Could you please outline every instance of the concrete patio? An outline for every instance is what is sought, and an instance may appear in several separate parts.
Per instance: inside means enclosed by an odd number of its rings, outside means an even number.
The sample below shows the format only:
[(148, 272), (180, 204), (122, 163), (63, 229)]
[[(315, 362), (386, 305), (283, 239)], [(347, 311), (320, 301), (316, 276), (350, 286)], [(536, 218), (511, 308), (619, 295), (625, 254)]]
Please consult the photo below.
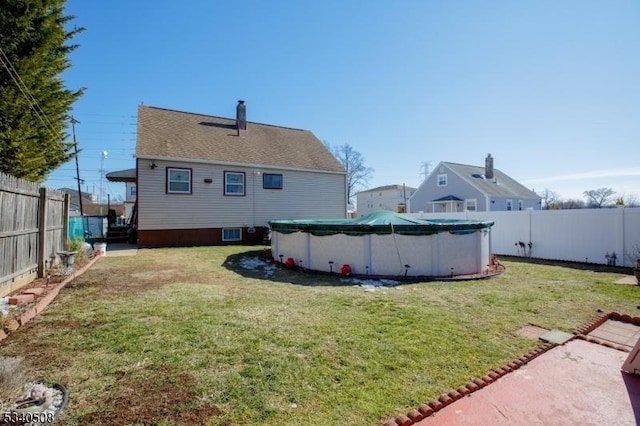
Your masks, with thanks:
[(521, 336), (540, 341), (540, 345), (529, 353), (492, 371), (480, 379), (476, 378), (466, 384), (385, 423), (385, 426), (436, 425), (569, 425), (640, 425), (640, 339), (640, 318), (615, 312), (607, 313), (599, 311), (598, 316), (572, 333), (546, 329), (530, 324), (516, 331)]

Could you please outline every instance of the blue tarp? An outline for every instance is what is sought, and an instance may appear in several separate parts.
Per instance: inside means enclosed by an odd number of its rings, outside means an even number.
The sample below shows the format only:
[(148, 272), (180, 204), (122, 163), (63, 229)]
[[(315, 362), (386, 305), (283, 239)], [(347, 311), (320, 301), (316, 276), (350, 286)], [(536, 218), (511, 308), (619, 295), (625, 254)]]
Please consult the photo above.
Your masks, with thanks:
[(70, 241), (74, 241), (76, 239), (83, 239), (84, 241), (85, 235), (85, 230), (83, 217), (78, 216), (78, 217), (69, 217), (68, 233), (68, 237)]
[(88, 241), (98, 239), (106, 238), (107, 216), (77, 216), (69, 218), (69, 223), (68, 236), (71, 241), (78, 238)]

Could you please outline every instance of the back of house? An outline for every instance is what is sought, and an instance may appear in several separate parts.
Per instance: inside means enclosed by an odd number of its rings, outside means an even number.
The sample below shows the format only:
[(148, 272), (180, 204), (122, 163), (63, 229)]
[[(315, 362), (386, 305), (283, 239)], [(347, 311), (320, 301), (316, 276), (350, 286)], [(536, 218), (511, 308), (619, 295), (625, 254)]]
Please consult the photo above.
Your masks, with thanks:
[(346, 172), (340, 163), (311, 131), (251, 122), (246, 121), (246, 107), (243, 101), (239, 101), (236, 110), (236, 119), (232, 119), (139, 105), (136, 158), (138, 246), (142, 247), (210, 245), (233, 243), (260, 243), (269, 220), (282, 219), (323, 218), (344, 218), (347, 210), (346, 189)]

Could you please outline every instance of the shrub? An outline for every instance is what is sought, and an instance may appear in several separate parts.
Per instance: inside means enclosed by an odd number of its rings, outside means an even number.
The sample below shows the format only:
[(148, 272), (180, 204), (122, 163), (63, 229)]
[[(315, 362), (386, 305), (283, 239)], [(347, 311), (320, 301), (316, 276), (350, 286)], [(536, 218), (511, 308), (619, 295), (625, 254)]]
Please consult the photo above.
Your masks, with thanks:
[(28, 380), (26, 372), (19, 358), (9, 357), (0, 357), (0, 403), (12, 403), (21, 397), (21, 395)]
[(76, 252), (75, 258), (75, 262), (82, 264), (89, 256), (86, 250), (85, 246), (85, 242), (83, 238), (75, 238), (70, 242), (69, 246), (69, 250)]

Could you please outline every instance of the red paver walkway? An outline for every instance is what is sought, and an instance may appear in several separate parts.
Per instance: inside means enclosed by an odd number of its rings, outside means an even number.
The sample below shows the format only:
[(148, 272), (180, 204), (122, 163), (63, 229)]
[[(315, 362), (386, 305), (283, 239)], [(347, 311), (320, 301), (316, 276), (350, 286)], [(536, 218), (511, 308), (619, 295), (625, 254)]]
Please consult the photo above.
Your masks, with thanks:
[(422, 426), (439, 425), (577, 425), (640, 425), (640, 376), (621, 372), (620, 368), (629, 354), (624, 352), (582, 340), (573, 340), (563, 345), (555, 347), (517, 370), (500, 378), (495, 382), (457, 401), (418, 423)]
[(590, 333), (589, 332), (588, 337), (591, 337), (623, 347), (630, 351), (640, 338), (640, 326), (619, 321), (609, 319)]

